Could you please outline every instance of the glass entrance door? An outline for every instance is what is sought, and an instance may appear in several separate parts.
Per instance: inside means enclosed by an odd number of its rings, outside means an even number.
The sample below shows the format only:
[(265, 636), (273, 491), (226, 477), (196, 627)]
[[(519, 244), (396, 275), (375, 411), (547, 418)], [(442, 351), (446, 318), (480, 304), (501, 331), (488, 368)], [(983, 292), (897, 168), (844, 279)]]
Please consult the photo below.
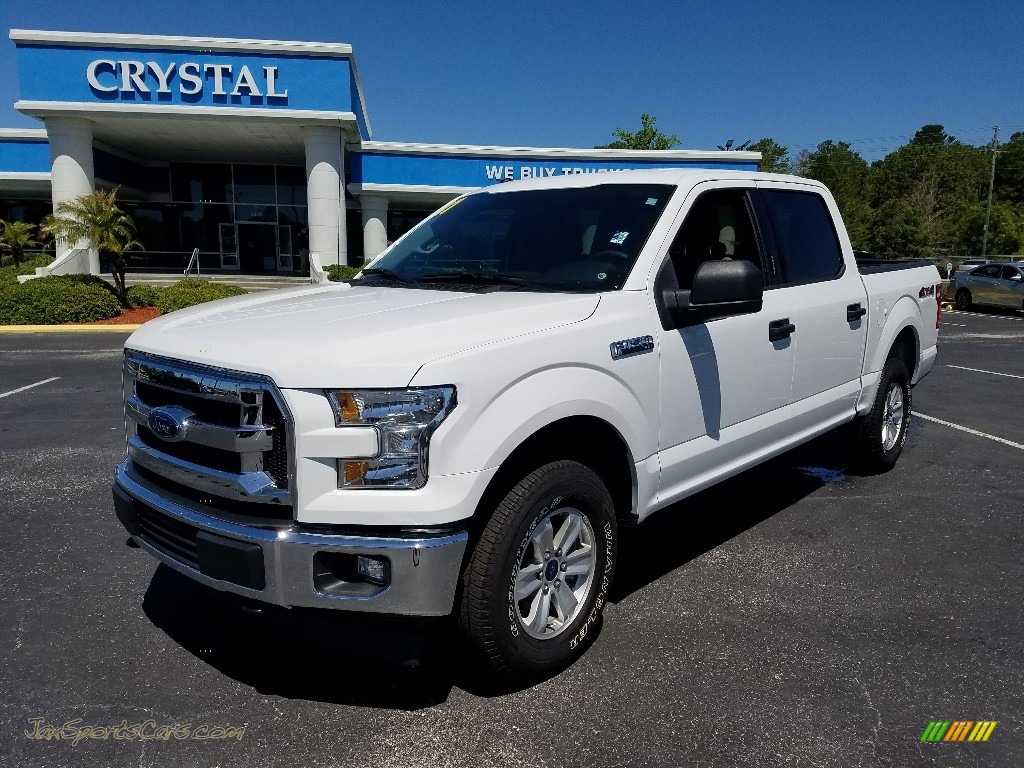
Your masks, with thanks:
[(292, 272), (293, 268), (293, 257), (291, 229), (291, 225), (280, 225), (278, 228), (278, 262), (277, 267), (279, 272)]
[(235, 225), (232, 223), (221, 223), (219, 226), (219, 235), (221, 270), (239, 271), (239, 263)]
[(273, 273), (277, 271), (278, 246), (277, 241), (277, 226), (272, 223), (237, 223), (238, 251), (241, 271), (249, 274)]

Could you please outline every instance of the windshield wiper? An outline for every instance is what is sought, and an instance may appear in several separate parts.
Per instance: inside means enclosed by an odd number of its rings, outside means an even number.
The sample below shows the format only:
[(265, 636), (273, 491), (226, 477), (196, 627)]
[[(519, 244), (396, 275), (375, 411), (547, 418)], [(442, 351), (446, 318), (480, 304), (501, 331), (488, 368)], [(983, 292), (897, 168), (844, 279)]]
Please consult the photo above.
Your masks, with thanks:
[(517, 276), (498, 273), (480, 272), (448, 272), (428, 274), (421, 276), (421, 282), (446, 282), (491, 285), (513, 285), (541, 291), (551, 291), (549, 287), (532, 282)]
[(404, 283), (408, 283), (415, 282), (389, 269), (380, 267), (363, 269), (362, 272), (362, 276), (371, 275), (377, 275), (398, 281)]

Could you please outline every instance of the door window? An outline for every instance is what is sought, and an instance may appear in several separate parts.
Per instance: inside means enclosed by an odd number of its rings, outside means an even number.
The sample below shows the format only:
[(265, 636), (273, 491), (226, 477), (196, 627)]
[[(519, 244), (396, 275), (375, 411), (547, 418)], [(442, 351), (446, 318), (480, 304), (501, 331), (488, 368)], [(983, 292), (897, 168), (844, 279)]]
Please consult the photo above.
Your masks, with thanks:
[(1014, 267), (1008, 266), (1004, 266), (1002, 269), (1002, 279), (1016, 281), (1020, 282), (1022, 279), (1022, 275), (1020, 271)]
[(772, 189), (766, 189), (761, 192), (774, 238), (776, 266), (776, 285), (794, 285), (828, 280), (839, 276), (843, 270), (843, 260), (838, 238), (825, 200), (817, 193)]
[(671, 246), (669, 253), (679, 289), (690, 289), (698, 267), (705, 262), (713, 260), (740, 259), (751, 261), (761, 270), (762, 265), (756, 233), (749, 210), (746, 191), (741, 189), (711, 191), (701, 194), (693, 204)]
[(980, 277), (993, 278), (999, 278), (1001, 273), (1001, 269), (999, 265), (986, 265), (988, 266), (981, 267), (973, 271), (972, 275)]

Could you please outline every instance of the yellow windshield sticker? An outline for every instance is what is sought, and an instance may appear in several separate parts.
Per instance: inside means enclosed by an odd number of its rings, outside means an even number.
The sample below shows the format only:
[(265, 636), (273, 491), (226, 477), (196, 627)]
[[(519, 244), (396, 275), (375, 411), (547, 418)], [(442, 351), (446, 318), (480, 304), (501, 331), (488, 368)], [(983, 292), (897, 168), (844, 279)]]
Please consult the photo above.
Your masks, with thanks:
[(467, 198), (463, 196), (451, 201), (445, 205), (440, 208), (435, 214), (435, 216), (439, 216), (443, 215)]

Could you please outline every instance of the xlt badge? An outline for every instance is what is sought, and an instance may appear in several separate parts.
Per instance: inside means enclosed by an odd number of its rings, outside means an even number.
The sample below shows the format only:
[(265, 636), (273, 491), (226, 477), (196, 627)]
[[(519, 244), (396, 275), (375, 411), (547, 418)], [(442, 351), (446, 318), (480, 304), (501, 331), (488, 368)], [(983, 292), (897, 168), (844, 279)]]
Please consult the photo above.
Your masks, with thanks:
[(651, 352), (654, 350), (654, 340), (652, 335), (645, 335), (647, 336), (636, 337), (613, 342), (610, 345), (610, 353), (613, 360)]

